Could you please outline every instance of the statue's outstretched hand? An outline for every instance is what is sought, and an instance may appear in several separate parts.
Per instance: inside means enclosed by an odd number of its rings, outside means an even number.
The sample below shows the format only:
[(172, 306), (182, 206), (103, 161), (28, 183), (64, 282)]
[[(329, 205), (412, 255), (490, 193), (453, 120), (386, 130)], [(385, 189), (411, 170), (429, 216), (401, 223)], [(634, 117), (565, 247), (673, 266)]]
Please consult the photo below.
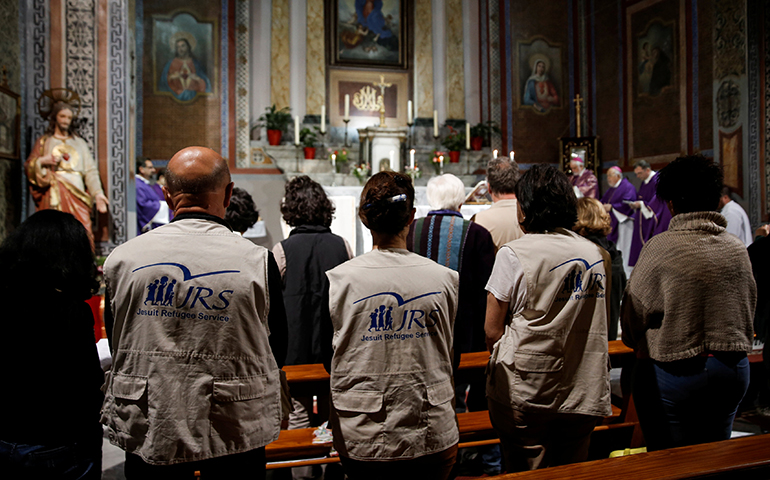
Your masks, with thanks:
[(96, 208), (99, 212), (103, 214), (107, 213), (109, 203), (107, 197), (102, 193), (98, 193), (95, 197)]

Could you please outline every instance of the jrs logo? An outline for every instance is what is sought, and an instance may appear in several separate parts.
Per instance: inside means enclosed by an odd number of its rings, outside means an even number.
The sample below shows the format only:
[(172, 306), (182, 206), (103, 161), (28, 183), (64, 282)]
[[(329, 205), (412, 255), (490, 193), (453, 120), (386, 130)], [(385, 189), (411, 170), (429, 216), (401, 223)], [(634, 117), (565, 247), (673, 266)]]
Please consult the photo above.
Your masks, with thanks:
[[(380, 296), (386, 297), (383, 301), (391, 304), (381, 304), (368, 313), (367, 332), (375, 334), (363, 336), (362, 341), (371, 341), (397, 339), (402, 340), (410, 338), (418, 338), (437, 335), (437, 332), (430, 331), (440, 320), (441, 316), (439, 308), (401, 308), (408, 304), (422, 298), (441, 294), (441, 292), (429, 292), (406, 300), (396, 292), (383, 292), (365, 297), (352, 303), (356, 304)], [(396, 306), (391, 303), (387, 297), (396, 300)], [(390, 333), (376, 334), (378, 332), (404, 332), (402, 333)], [(415, 333), (407, 333), (415, 329)]]

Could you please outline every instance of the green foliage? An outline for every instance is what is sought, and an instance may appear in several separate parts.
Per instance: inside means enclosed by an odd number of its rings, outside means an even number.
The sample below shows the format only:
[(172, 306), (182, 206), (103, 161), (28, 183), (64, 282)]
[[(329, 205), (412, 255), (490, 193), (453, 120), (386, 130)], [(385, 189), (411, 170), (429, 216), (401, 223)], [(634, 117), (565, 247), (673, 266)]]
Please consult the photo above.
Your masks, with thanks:
[(304, 128), (300, 130), (299, 138), (302, 145), (310, 148), (315, 147), (318, 141), (317, 134), (315, 133), (320, 132), (319, 127), (313, 127), (313, 129), (308, 128)]
[(253, 126), (251, 130), (258, 128), (265, 127), (269, 130), (280, 130), (284, 133), (292, 121), (290, 110), (290, 107), (285, 107), (279, 110), (275, 104), (266, 108), (266, 112), (259, 117), (258, 123)]
[(442, 145), (450, 151), (462, 151), (465, 147), (465, 136), (464, 132), (460, 132), (456, 130), (451, 126), (447, 125), (449, 130), (449, 134), (442, 141)]
[(479, 137), (488, 138), (491, 133), (499, 134), (502, 132), (496, 122), (492, 121), (488, 121), (479, 123), (471, 127), (471, 137)]

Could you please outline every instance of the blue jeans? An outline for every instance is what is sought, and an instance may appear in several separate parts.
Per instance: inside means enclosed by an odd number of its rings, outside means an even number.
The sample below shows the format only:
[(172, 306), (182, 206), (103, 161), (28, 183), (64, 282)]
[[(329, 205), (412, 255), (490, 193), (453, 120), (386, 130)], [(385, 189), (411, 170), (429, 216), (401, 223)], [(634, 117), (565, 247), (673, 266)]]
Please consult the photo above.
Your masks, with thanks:
[(85, 448), (81, 445), (75, 444), (60, 446), (29, 445), (20, 443), (13, 443), (0, 440), (0, 477), (9, 479), (44, 480), (54, 479), (61, 480), (97, 480), (101, 478), (102, 453), (100, 443), (98, 448)]
[(649, 451), (729, 439), (737, 409), (748, 387), (749, 379), (749, 362), (744, 352), (717, 352), (712, 356), (701, 356), (673, 362), (658, 362), (648, 359), (638, 360), (634, 374), (633, 396), (644, 437)]

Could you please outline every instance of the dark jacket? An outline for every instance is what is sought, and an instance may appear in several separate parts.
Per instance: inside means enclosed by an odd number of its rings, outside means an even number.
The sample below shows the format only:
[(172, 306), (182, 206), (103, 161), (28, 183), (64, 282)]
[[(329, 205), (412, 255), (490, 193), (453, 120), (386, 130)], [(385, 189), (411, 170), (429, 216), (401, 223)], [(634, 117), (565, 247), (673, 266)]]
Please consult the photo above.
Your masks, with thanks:
[(303, 225), (293, 229), (288, 238), (280, 242), (286, 257), (286, 268), (283, 284), (283, 296), (289, 332), (286, 365), (321, 363), (326, 356), (323, 351), (331, 349), (333, 331), (327, 307), (324, 301), (324, 292), (328, 290), (328, 281), (325, 272), (350, 259), (344, 241), (327, 227), (312, 225)]
[(610, 255), (612, 261), (610, 299), (610, 311), (608, 331), (608, 340), (612, 341), (617, 339), (620, 311), (620, 305), (627, 281), (623, 265), (622, 253), (616, 249), (616, 245), (605, 236), (600, 236), (592, 234), (585, 237), (597, 245), (605, 249)]

